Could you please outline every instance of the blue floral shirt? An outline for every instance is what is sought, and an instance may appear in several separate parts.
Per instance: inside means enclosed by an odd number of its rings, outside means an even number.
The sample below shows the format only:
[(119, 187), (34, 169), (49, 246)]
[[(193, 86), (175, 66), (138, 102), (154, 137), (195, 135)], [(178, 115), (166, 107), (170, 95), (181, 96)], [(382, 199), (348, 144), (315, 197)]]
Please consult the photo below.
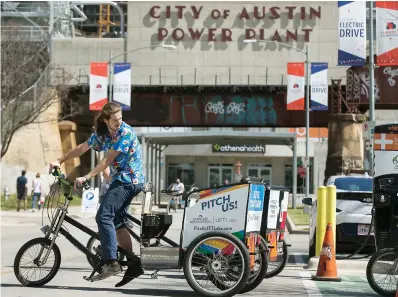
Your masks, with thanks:
[(112, 178), (112, 182), (119, 180), (124, 183), (141, 184), (145, 182), (145, 178), (142, 163), (141, 145), (133, 128), (124, 122), (123, 121), (121, 126), (112, 137), (108, 133), (103, 140), (94, 133), (87, 141), (89, 146), (96, 151), (103, 151), (107, 152), (112, 149), (121, 152), (115, 159), (110, 166), (110, 170)]

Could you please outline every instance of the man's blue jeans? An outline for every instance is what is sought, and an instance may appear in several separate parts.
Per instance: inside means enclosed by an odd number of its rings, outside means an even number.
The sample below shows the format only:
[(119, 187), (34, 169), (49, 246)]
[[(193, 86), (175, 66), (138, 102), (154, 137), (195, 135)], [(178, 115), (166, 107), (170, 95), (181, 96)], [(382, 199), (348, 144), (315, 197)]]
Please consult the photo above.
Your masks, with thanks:
[(96, 221), (98, 225), (99, 235), (101, 244), (102, 256), (103, 260), (117, 260), (117, 243), (116, 230), (125, 226), (125, 215), (127, 211), (127, 208), (130, 204), (133, 198), (139, 194), (143, 189), (143, 184), (124, 184), (116, 179), (110, 186), (98, 210), (96, 217)]

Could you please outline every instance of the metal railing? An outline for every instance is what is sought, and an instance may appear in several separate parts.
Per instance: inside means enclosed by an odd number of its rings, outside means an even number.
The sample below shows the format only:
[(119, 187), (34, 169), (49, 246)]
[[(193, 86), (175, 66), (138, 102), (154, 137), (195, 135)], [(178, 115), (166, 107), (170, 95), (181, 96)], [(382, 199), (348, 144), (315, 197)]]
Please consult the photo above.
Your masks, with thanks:
[(17, 26), (19, 27), (11, 26), (1, 26), (2, 40), (22, 41), (48, 41), (50, 37), (50, 26), (43, 26), (39, 27), (33, 26)]

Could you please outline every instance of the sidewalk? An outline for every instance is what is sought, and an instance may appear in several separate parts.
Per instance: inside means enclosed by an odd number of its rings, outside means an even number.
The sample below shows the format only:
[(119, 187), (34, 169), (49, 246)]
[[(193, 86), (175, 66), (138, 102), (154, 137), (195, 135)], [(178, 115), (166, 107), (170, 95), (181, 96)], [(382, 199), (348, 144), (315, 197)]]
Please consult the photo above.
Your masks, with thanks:
[[(33, 213), (31, 209), (29, 209), (26, 211), (22, 210), (18, 212), (15, 210), (0, 211), (0, 216), (3, 218), (34, 218), (41, 217), (43, 213), (43, 210), (36, 210)], [(68, 208), (68, 212), (69, 216), (77, 218), (90, 217), (90, 216), (94, 218), (95, 214), (83, 214), (81, 211), (81, 206), (71, 206)], [(132, 204), (130, 207), (130, 213), (134, 214), (138, 214), (141, 213), (141, 204)], [(44, 211), (44, 215), (47, 216), (47, 210), (45, 207)], [(158, 208), (159, 207), (155, 206), (154, 205), (153, 209), (155, 212)], [(48, 210), (53, 212), (55, 211), (53, 208), (52, 210)]]
[[(287, 217), (287, 227), (290, 234), (309, 234), (309, 227), (310, 226), (304, 225), (295, 225), (294, 221), (291, 218), (288, 212)], [(304, 230), (307, 229), (308, 229), (308, 230)]]

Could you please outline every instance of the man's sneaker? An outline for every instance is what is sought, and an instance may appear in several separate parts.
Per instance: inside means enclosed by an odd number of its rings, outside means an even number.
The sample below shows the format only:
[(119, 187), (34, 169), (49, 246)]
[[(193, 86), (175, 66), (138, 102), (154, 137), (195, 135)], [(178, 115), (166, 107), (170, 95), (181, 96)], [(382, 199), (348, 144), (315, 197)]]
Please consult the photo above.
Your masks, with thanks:
[(142, 268), (140, 266), (132, 264), (134, 265), (132, 266), (128, 266), (128, 267), (123, 278), (120, 282), (115, 285), (115, 287), (119, 287), (123, 286), (128, 283), (135, 278), (139, 277), (140, 275), (144, 274), (144, 272)]
[(102, 280), (122, 272), (122, 270), (120, 266), (117, 262), (113, 262), (111, 263), (106, 265), (103, 269), (100, 274), (96, 275), (91, 278), (91, 281), (97, 281)]

